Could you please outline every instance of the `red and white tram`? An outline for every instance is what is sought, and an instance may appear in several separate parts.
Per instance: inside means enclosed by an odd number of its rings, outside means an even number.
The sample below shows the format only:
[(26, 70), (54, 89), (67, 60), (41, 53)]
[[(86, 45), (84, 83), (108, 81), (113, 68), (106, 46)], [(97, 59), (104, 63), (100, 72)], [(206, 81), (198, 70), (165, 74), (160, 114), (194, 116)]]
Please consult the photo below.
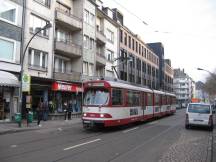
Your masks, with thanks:
[(99, 125), (106, 127), (123, 125), (138, 121), (143, 121), (154, 118), (172, 114), (176, 112), (176, 98), (174, 94), (153, 90), (146, 88), (135, 86), (128, 84), (113, 81), (97, 80), (95, 81), (91, 81), (84, 83), (84, 95), (83, 114), (82, 119), (84, 128), (92, 127)]

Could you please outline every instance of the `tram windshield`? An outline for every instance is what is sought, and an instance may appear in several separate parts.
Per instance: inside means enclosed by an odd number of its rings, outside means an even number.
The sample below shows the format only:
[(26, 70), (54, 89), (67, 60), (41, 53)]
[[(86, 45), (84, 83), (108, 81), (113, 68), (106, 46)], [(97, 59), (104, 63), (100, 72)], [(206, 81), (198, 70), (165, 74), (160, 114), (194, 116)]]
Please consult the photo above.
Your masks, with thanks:
[(102, 89), (100, 90), (90, 89), (85, 93), (84, 100), (84, 105), (106, 105), (108, 103), (109, 97), (109, 92), (106, 90), (102, 90)]

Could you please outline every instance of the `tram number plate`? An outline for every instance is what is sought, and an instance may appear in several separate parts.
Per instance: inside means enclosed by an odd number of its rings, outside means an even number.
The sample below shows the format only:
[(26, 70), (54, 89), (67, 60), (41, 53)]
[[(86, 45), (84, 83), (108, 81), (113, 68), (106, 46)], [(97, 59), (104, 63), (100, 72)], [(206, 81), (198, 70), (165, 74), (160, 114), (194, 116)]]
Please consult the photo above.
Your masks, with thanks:
[(130, 109), (130, 116), (134, 115), (138, 115), (138, 109)]

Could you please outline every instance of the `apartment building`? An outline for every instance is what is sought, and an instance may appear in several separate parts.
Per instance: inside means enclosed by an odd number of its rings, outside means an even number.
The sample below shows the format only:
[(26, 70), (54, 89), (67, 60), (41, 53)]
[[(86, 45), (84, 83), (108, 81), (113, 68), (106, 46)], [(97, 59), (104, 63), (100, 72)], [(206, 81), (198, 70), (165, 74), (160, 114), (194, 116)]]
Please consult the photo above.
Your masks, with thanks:
[[(114, 13), (114, 20), (116, 20), (116, 22), (120, 23), (121, 26), (119, 30), (119, 44), (120, 42), (119, 48), (120, 52), (118, 56), (120, 58), (118, 64), (121, 66), (118, 66), (118, 72), (121, 80), (129, 81), (130, 82), (136, 84), (140, 84), (155, 89), (157, 88), (157, 83), (159, 79), (158, 77), (159, 67), (159, 59), (157, 55), (140, 39), (138, 35), (134, 34), (130, 29), (123, 25), (123, 14), (119, 11), (117, 9), (113, 9)], [(132, 60), (128, 62), (129, 58), (132, 58)]]
[(22, 35), (23, 29), (23, 14), (24, 10), (23, 6), (24, 0), (1, 0), (0, 3), (0, 120), (11, 120), (16, 112), (18, 112), (18, 106), (19, 88), (18, 90), (19, 84), (19, 75), (21, 67), (20, 64), (20, 59), (22, 51), (22, 43), (23, 39)]
[(115, 78), (116, 77), (116, 73), (114, 73), (113, 66), (116, 66), (117, 62), (115, 60), (118, 56), (118, 29), (119, 25), (113, 20), (113, 12), (114, 11), (107, 7), (105, 8), (104, 9), (102, 1), (98, 0), (96, 2), (98, 7), (97, 8), (96, 16), (97, 14), (96, 24), (96, 72), (96, 76), (103, 77), (111, 78)]
[(177, 98), (177, 102), (180, 108), (181, 107), (185, 107), (191, 100), (195, 95), (195, 83), (192, 79), (192, 78), (188, 76), (189, 75), (184, 72), (184, 68), (183, 70), (179, 69), (174, 69), (174, 74), (173, 87), (174, 93), (175, 93)]
[(95, 76), (96, 66), (95, 62), (96, 58), (95, 56), (96, 50), (96, 42), (95, 44), (96, 38), (96, 5), (93, 1), (89, 0), (84, 0), (83, 3), (83, 49), (83, 62), (82, 79), (85, 80), (91, 79), (91, 78)]

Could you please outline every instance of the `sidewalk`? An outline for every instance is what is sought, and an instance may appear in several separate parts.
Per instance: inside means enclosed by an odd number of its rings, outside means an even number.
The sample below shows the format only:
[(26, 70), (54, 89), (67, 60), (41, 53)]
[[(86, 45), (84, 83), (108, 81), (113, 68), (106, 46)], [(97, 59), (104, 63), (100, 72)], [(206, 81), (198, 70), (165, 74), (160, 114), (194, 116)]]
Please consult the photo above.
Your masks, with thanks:
[(215, 120), (214, 126), (212, 138), (212, 157), (211, 162), (215, 162), (216, 160), (216, 114), (214, 114), (214, 122)]
[(70, 120), (53, 120), (43, 121), (42, 119), (41, 123), (42, 127), (40, 127), (37, 125), (37, 121), (33, 121), (33, 123), (29, 123), (28, 128), (26, 123), (23, 123), (21, 127), (18, 126), (18, 123), (12, 122), (4, 122), (0, 123), (0, 135), (11, 133), (21, 132), (26, 131), (36, 130), (45, 129), (57, 129), (61, 127), (66, 127), (72, 125), (72, 124), (81, 123), (81, 119), (80, 117), (78, 118), (73, 118)]

